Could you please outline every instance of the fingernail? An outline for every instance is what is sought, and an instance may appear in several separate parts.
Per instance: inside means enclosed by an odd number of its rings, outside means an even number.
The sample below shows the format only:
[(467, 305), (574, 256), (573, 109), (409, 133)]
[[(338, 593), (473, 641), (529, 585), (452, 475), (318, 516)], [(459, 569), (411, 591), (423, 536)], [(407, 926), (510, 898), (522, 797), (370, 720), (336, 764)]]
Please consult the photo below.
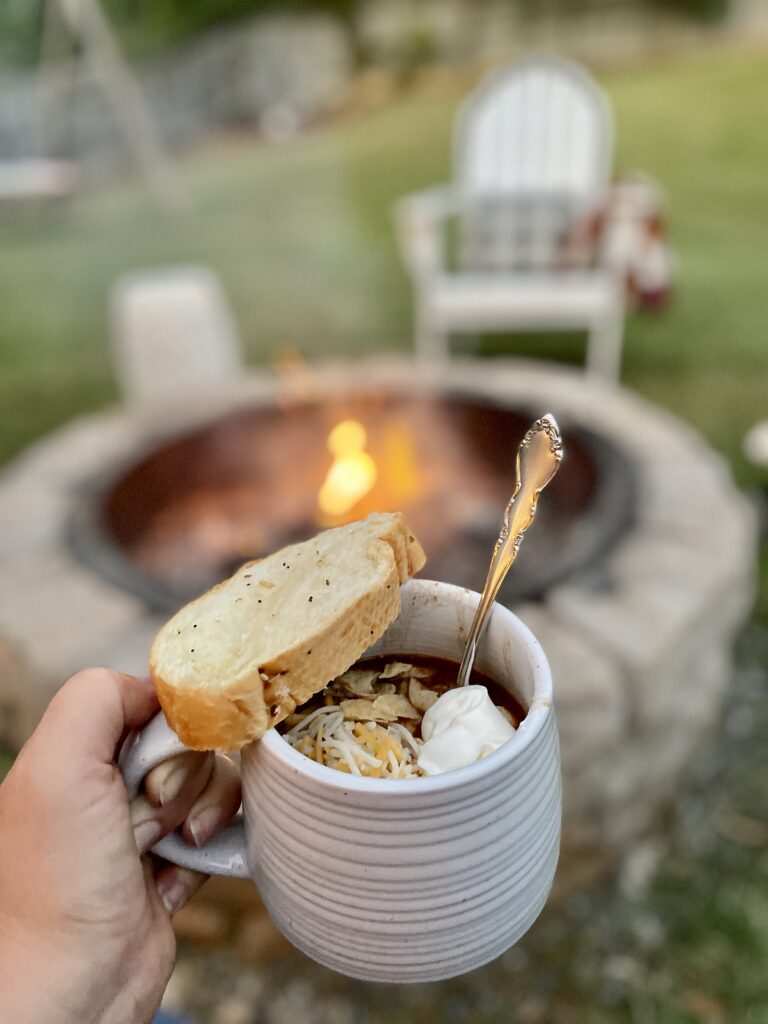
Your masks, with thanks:
[(138, 823), (134, 827), (134, 836), (137, 848), (140, 854), (144, 853), (156, 844), (162, 836), (163, 829), (161, 824), (157, 821), (153, 819), (148, 819)]
[(189, 894), (186, 886), (177, 880), (165, 883), (161, 880), (157, 884), (158, 894), (169, 916), (175, 915), (187, 901)]
[(201, 847), (210, 840), (221, 820), (220, 810), (215, 807), (211, 807), (198, 812), (189, 822), (189, 829), (194, 843), (197, 848)]
[(161, 784), (159, 791), (159, 804), (162, 808), (174, 800), (178, 795), (184, 783), (189, 776), (189, 773), (185, 765), (178, 765), (171, 770)]

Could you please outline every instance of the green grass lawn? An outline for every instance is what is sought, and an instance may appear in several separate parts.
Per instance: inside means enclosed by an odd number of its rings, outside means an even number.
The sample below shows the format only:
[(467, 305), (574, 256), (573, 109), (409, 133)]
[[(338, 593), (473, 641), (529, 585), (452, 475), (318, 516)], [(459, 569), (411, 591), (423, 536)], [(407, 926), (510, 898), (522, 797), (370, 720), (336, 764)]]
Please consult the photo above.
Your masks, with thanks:
[[(312, 355), (410, 347), (410, 290), (398, 260), (389, 215), (390, 202), (407, 191), (444, 179), (448, 174), (451, 123), (461, 94), (458, 85), (414, 91), (372, 115), (338, 122), (284, 147), (267, 148), (243, 139), (215, 145), (179, 163), (179, 185), (191, 195), (193, 213), (177, 218), (160, 216), (137, 185), (122, 186), (82, 200), (50, 216), (4, 212), (0, 222), (0, 461), (64, 418), (114, 398), (107, 347), (106, 301), (111, 281), (123, 270), (170, 261), (201, 261), (216, 267), (232, 300), (250, 359), (258, 362), (285, 341)], [(765, 243), (768, 233), (768, 150), (763, 129), (768, 115), (768, 51), (703, 53), (602, 76), (617, 113), (619, 169), (643, 168), (661, 180), (670, 198), (672, 233), (681, 258), (681, 280), (673, 305), (665, 313), (632, 315), (627, 327), (624, 381), (696, 424), (715, 445), (732, 457), (738, 478), (747, 483), (751, 476), (739, 456), (740, 437), (752, 422), (768, 413), (766, 394), (768, 295)], [(581, 359), (582, 339), (511, 339), (511, 351)]]

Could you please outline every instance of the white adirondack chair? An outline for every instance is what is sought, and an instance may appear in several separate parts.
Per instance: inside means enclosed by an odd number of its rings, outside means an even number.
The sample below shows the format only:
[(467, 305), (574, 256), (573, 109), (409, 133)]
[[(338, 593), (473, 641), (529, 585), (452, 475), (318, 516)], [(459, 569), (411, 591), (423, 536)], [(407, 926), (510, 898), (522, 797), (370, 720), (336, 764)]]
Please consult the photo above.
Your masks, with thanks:
[(620, 368), (624, 313), (624, 281), (608, 245), (609, 227), (589, 236), (606, 198), (612, 161), (612, 116), (606, 97), (583, 69), (562, 59), (537, 57), (520, 60), (491, 73), (463, 105), (455, 126), (454, 183), (403, 198), (394, 209), (403, 259), (415, 285), (416, 353), (429, 360), (447, 357), (451, 332), (575, 329), (588, 330), (587, 370), (616, 381)]
[(170, 266), (139, 271), (122, 276), (113, 287), (110, 299), (110, 312), (113, 356), (120, 390), (124, 397), (135, 403), (181, 399), (232, 382), (240, 372), (242, 361), (236, 325), (228, 302), (217, 276), (208, 268), (195, 266)]

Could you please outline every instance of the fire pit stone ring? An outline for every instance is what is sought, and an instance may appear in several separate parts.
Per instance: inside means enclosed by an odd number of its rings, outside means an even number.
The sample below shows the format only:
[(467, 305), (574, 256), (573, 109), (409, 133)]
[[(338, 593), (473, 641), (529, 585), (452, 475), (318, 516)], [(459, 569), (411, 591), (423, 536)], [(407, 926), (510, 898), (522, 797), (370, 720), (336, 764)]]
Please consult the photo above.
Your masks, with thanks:
[[(377, 386), (399, 392), (420, 376), (429, 387), (471, 395), (486, 403), (554, 414), (563, 427), (567, 450), (569, 425), (605, 437), (620, 449), (632, 476), (632, 487), (620, 494), (631, 494), (631, 516), (601, 554), (547, 586), (542, 593), (510, 603), (542, 643), (553, 668), (564, 771), (564, 880), (571, 864), (580, 880), (584, 863), (597, 866), (653, 825), (697, 748), (706, 741), (727, 695), (731, 671), (731, 645), (753, 602), (757, 535), (756, 517), (750, 503), (735, 489), (725, 462), (688, 426), (635, 394), (588, 379), (575, 370), (516, 360), (459, 360), (428, 373), (406, 358), (384, 357), (362, 361), (328, 363), (316, 371), (315, 386), (335, 390)], [(27, 449), (0, 474), (0, 737), (15, 746), (24, 741), (54, 691), (69, 674), (87, 665), (106, 664), (130, 673), (146, 673), (149, 643), (164, 617), (134, 590), (114, 583), (108, 565), (97, 571), (71, 548), (71, 527), (86, 493), (146, 452), (232, 414), (275, 403), (286, 396), (285, 385), (267, 372), (252, 372), (230, 390), (188, 400), (179, 406), (115, 408), (78, 418)]]

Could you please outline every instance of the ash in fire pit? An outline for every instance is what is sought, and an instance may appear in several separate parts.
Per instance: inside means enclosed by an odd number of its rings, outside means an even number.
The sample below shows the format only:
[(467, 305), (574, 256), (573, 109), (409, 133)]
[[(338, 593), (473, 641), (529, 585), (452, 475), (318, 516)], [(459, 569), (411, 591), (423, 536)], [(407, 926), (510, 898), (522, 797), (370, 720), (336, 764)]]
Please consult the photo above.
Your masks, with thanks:
[[(73, 520), (72, 539), (79, 556), (108, 578), (141, 595), (151, 606), (169, 612), (230, 573), (234, 567), (322, 529), (375, 511), (403, 510), (428, 553), (428, 576), (480, 590), (503, 508), (513, 489), (515, 449), (528, 426), (543, 410), (517, 408), (457, 392), (429, 393), (414, 388), (412, 392), (375, 391), (284, 409), (272, 404), (240, 410), (157, 447), (85, 498)], [(567, 456), (499, 598), (505, 602), (540, 596), (551, 584), (592, 564), (630, 526), (635, 489), (629, 462), (603, 437), (566, 422), (562, 424)]]

